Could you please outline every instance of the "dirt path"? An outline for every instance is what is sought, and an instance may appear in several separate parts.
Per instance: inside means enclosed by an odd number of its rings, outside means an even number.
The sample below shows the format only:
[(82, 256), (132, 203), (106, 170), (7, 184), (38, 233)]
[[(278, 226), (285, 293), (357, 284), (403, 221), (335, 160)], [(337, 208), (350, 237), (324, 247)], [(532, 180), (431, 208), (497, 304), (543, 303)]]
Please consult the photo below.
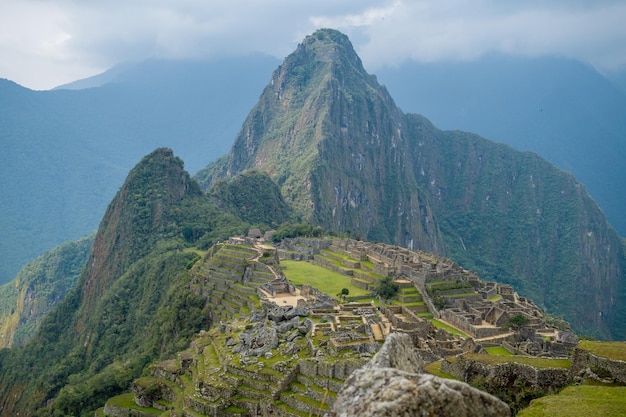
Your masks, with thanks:
[(372, 323), (370, 327), (371, 327), (374, 337), (375, 340), (378, 341), (383, 341), (384, 339), (383, 331), (378, 323)]
[[(265, 245), (263, 244), (255, 243), (253, 247), (257, 252), (257, 256), (251, 259), (252, 260), (259, 263), (259, 259), (263, 256), (264, 250), (265, 249), (275, 249), (274, 247)], [(273, 274), (275, 279), (276, 279), (280, 278), (280, 274), (277, 273), (273, 266), (266, 264), (265, 264), (272, 273)]]

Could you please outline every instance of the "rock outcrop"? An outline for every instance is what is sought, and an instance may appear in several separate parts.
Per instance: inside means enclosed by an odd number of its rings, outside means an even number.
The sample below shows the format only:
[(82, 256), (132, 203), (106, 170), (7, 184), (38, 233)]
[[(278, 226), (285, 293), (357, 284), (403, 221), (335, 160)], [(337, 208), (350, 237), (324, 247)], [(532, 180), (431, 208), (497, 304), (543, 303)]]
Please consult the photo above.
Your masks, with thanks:
[(497, 398), (475, 389), (464, 383), (420, 373), (419, 359), (407, 335), (397, 333), (389, 336), (378, 354), (365, 366), (352, 374), (341, 389), (330, 413), (330, 417), (367, 416), (451, 416), (510, 416), (510, 408)]

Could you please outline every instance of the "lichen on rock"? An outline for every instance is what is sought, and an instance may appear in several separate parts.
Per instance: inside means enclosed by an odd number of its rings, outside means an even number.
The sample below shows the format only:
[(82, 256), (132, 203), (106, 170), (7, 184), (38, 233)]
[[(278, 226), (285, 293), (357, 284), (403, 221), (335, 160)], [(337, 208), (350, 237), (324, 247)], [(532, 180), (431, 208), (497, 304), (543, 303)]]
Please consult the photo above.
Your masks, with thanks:
[(463, 382), (449, 380), (426, 374), (420, 373), (418, 356), (413, 348), (410, 337), (405, 334), (391, 334), (378, 354), (364, 367), (355, 371), (347, 380), (340, 391), (329, 415), (333, 417), (358, 416), (362, 417), (409, 416), (457, 416), (461, 417), (484, 416), (511, 416), (510, 409), (506, 404), (495, 397), (471, 387)]

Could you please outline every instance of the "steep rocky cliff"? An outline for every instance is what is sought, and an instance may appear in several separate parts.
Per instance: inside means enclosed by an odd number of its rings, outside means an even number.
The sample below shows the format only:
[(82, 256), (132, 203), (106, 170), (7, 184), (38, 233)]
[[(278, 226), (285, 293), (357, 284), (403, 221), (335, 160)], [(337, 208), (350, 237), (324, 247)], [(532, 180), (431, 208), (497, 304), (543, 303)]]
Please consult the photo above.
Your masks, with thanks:
[(249, 168), (266, 171), (279, 185), (286, 201), (305, 219), (336, 232), (347, 232), (364, 239), (386, 242), (443, 254), (491, 279), (513, 284), (524, 295), (530, 296), (552, 313), (562, 315), (579, 331), (605, 338), (626, 337), (626, 327), (620, 319), (626, 305), (622, 244), (597, 206), (572, 176), (559, 170), (533, 154), (520, 152), (464, 132), (439, 130), (422, 116), (402, 114), (384, 87), (364, 70), (347, 37), (334, 30), (319, 30), (305, 39), (274, 73), (269, 84), (246, 120), (229, 154), (197, 175), (206, 188), (218, 178), (231, 178)]
[(273, 74), (271, 81), (246, 120), (228, 157), (196, 176), (207, 186), (216, 177), (231, 177), (246, 169), (257, 168), (269, 173), (278, 184), (287, 202), (304, 218), (336, 231), (351, 231), (371, 240), (399, 242), (403, 245), (433, 251), (442, 251), (442, 238), (435, 224), (428, 220), (431, 216), (429, 204), (418, 188), (409, 154), (405, 153), (406, 140), (401, 130), (403, 115), (384, 88), (378, 85), (374, 77), (367, 74), (347, 37), (336, 31), (324, 30), (307, 37)]

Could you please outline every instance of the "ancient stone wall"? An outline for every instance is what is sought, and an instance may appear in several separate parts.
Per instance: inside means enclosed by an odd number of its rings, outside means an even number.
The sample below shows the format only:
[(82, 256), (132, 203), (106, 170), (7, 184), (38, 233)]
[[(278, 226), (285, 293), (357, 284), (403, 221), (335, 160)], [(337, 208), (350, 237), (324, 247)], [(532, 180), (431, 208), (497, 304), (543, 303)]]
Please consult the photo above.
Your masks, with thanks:
[(490, 337), (502, 333), (501, 329), (496, 327), (492, 328), (486, 327), (477, 327), (467, 320), (468, 319), (462, 315), (448, 309), (445, 309), (440, 312), (442, 319), (475, 338), (479, 338)]
[(545, 390), (549, 388), (561, 388), (567, 385), (571, 382), (570, 372), (568, 369), (554, 368), (537, 368), (527, 365), (513, 362), (496, 365), (490, 365), (460, 357), (450, 360), (444, 359), (441, 366), (441, 370), (466, 382), (470, 382), (478, 377), (486, 377), (503, 387), (508, 387), (519, 382), (516, 380), (521, 380), (532, 386)]
[(597, 356), (589, 352), (575, 347), (572, 358), (571, 375), (574, 377), (583, 371), (588, 368), (590, 370), (600, 378), (607, 378), (619, 383), (626, 384), (626, 362), (619, 360), (614, 360)]

